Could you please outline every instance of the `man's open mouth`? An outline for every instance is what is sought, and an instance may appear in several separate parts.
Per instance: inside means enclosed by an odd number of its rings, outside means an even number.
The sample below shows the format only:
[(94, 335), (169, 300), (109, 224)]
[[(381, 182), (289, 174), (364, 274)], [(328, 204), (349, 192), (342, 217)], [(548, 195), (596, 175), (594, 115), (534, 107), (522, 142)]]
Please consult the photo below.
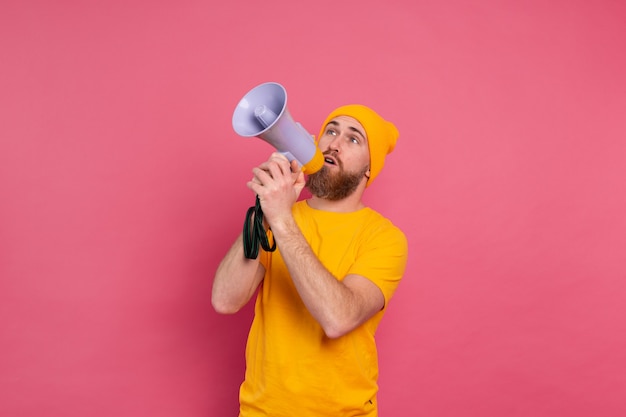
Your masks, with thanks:
[(338, 165), (337, 161), (334, 157), (327, 155), (325, 155), (324, 158), (325, 162), (332, 165)]

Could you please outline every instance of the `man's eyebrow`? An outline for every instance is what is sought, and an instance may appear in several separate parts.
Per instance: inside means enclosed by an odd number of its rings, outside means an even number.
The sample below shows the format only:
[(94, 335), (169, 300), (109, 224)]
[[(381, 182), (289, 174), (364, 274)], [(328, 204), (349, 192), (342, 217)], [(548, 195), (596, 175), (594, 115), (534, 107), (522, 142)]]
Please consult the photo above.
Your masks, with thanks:
[(362, 136), (363, 139), (367, 138), (366, 137), (363, 132), (362, 132), (358, 129), (354, 127), (349, 127), (349, 129), (357, 133), (361, 136)]
[[(358, 129), (354, 127), (350, 126), (348, 129), (359, 134), (363, 139), (367, 139), (366, 138), (365, 134)], [(339, 127), (339, 123), (333, 120), (333, 121), (328, 122), (326, 126), (327, 127), (331, 125)]]

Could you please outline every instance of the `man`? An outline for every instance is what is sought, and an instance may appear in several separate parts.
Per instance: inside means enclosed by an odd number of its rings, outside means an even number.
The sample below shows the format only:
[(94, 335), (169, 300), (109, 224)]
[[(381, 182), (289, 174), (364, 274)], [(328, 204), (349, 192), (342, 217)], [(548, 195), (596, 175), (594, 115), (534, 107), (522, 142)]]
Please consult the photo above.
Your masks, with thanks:
[[(363, 204), (362, 195), (382, 169), (386, 155), (394, 149), (399, 134), (395, 126), (364, 105), (347, 105), (334, 110), (323, 124), (316, 143), (326, 159), (323, 168), (305, 179), (296, 162), (290, 163), (282, 154), (274, 153), (268, 161), (253, 169), (253, 179), (246, 184), (259, 198), (266, 223), (278, 248), (273, 252), (261, 252), (259, 259), (251, 260), (244, 257), (242, 235), (238, 238), (217, 269), (212, 294), (213, 307), (220, 313), (234, 313), (244, 306), (258, 289), (254, 318), (247, 341), (245, 379), (240, 389), (240, 417), (377, 416), (378, 364), (374, 334), (388, 303), (404, 272), (407, 259), (407, 242), (404, 234), (387, 219)], [(304, 186), (312, 193), (310, 199), (297, 201)]]

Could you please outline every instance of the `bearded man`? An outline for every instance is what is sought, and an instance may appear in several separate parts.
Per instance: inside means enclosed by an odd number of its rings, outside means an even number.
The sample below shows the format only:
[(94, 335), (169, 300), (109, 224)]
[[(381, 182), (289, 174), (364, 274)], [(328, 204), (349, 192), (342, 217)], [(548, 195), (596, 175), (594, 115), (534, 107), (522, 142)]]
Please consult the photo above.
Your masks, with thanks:
[[(218, 267), (213, 285), (212, 304), (218, 313), (229, 314), (237, 312), (256, 294), (255, 313), (246, 348), (246, 372), (240, 391), (240, 417), (267, 416), (280, 417), (347, 416), (378, 416), (378, 365), (375, 332), (404, 273), (409, 252), (405, 234), (389, 220), (363, 203), (362, 196), (383, 168), (386, 155), (394, 149), (398, 136), (397, 128), (369, 107), (355, 104), (341, 107), (331, 112), (322, 125), (316, 144), (324, 155), (324, 167), (306, 178), (295, 161), (290, 162), (280, 153), (273, 153), (268, 161), (253, 169), (254, 178), (246, 184), (258, 196), (267, 225), (277, 246), (277, 251), (262, 251), (257, 260), (244, 257), (243, 236), (239, 236)], [(298, 201), (304, 186), (312, 193), (310, 198)]]

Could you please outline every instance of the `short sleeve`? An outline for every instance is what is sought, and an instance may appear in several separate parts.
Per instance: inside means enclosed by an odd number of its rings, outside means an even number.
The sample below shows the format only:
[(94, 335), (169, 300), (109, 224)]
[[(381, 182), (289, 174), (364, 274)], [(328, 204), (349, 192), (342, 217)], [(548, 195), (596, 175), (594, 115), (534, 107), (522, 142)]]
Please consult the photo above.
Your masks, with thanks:
[(408, 243), (405, 235), (401, 230), (385, 219), (373, 228), (361, 244), (356, 261), (349, 272), (363, 276), (375, 283), (381, 290), (385, 298), (385, 306), (391, 298), (404, 274), (408, 257)]

